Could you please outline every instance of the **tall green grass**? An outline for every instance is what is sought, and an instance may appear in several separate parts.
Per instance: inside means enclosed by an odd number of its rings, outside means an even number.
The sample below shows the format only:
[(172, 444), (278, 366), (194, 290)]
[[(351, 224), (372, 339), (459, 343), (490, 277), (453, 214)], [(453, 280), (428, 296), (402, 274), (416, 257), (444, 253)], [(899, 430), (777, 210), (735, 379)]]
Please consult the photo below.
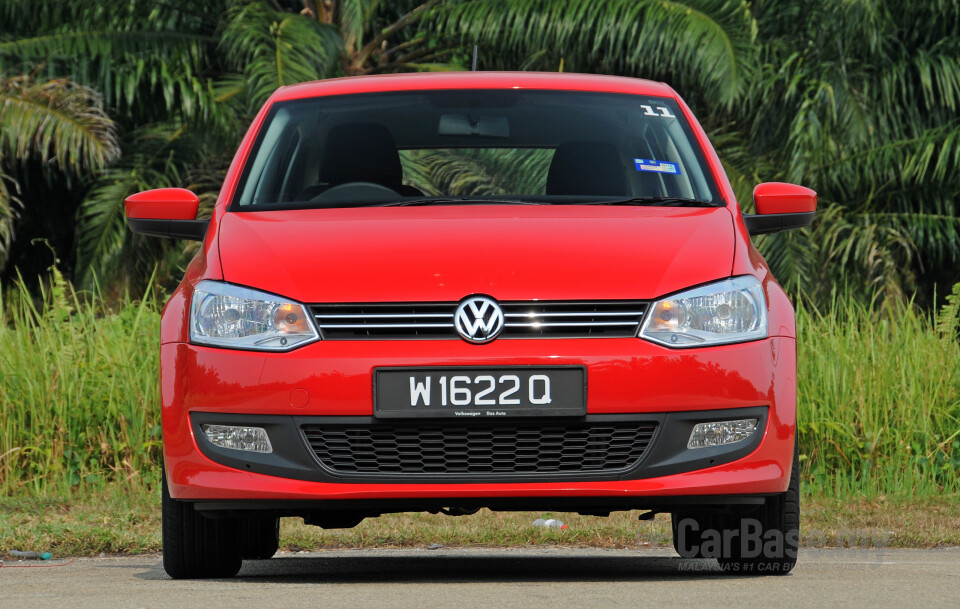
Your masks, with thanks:
[[(75, 491), (89, 492), (106, 486), (153, 487), (159, 481), (158, 302), (148, 297), (136, 302), (126, 298), (107, 306), (100, 298), (78, 298), (56, 270), (37, 304), (22, 286), (7, 293), (0, 307), (0, 491), (5, 495), (68, 496)], [(960, 471), (960, 329), (957, 318), (960, 298), (960, 284), (956, 286), (949, 305), (936, 319), (911, 307), (882, 308), (840, 296), (823, 312), (798, 304), (799, 425), (803, 475), (808, 489), (824, 494), (923, 495), (958, 492)]]
[(802, 302), (797, 308), (798, 337), (798, 425), (805, 476), (814, 487), (832, 494), (855, 492), (871, 495), (891, 493), (900, 495), (960, 492), (960, 290), (958, 283), (938, 316), (927, 315), (910, 306), (876, 307), (848, 298), (837, 298), (822, 313), (805, 308)]
[(67, 494), (78, 487), (98, 487), (107, 483), (156, 484), (160, 451), (158, 356), (159, 317), (157, 304), (150, 297), (136, 303), (126, 298), (109, 307), (99, 298), (80, 299), (55, 268), (37, 304), (22, 284), (5, 295), (0, 306), (0, 488), (5, 495), (23, 491), (32, 495)]

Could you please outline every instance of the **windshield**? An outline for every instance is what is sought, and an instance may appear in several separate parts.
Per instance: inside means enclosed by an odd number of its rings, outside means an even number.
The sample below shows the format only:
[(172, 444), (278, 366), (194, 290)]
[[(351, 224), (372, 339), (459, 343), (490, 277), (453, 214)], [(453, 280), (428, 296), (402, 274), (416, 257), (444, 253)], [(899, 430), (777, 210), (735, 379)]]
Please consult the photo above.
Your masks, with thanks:
[(372, 205), (466, 204), (471, 203), (721, 205), (708, 167), (676, 102), (667, 98), (599, 93), (518, 90), (450, 90), (334, 96), (276, 103), (259, 133), (234, 198), (233, 211)]

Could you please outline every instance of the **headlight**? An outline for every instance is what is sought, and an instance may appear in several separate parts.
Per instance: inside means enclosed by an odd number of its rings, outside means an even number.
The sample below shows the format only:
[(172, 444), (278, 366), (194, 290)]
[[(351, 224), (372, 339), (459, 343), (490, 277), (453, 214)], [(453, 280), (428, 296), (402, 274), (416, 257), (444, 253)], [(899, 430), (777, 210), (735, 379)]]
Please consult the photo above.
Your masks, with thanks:
[(640, 333), (640, 337), (672, 347), (680, 348), (735, 343), (765, 338), (767, 334), (766, 302), (760, 282), (752, 276), (740, 276), (692, 289), (655, 302), (648, 312)]
[(273, 351), (285, 351), (320, 338), (304, 306), (278, 296), (216, 281), (202, 281), (195, 288), (191, 305), (190, 326), (190, 339), (192, 343), (241, 349)]

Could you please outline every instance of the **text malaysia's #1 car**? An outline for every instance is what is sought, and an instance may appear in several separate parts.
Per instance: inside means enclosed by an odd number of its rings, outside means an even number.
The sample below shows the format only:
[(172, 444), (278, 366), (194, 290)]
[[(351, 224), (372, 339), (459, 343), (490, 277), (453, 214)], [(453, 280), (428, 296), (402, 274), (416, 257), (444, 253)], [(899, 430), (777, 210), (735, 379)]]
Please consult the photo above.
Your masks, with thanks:
[(684, 557), (715, 558), (727, 572), (788, 573), (797, 559), (799, 516), (796, 429), (796, 333), (793, 306), (750, 241), (752, 235), (808, 226), (816, 210), (816, 193), (800, 186), (765, 182), (754, 189), (755, 214), (743, 214), (706, 134), (679, 95), (664, 83), (593, 75), (477, 72), (343, 78), (281, 88), (266, 102), (241, 142), (209, 220), (197, 220), (198, 196), (175, 187), (138, 193), (125, 200), (126, 219), (133, 232), (203, 242), (163, 311), (160, 342), (164, 478), (162, 494), (164, 567), (173, 578), (231, 576), (246, 559), (267, 559), (278, 550), (279, 517), (295, 517), (324, 528), (346, 528), (386, 512), (428, 511), (464, 516), (480, 510), (568, 511), (603, 517), (621, 509), (671, 514), (676, 550)]

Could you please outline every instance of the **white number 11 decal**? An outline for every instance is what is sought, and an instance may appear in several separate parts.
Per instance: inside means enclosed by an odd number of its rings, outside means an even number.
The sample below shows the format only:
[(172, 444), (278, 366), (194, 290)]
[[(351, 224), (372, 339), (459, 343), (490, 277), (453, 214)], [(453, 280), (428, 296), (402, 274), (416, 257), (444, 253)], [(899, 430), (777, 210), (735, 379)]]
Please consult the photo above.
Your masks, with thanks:
[[(643, 113), (647, 116), (650, 116), (672, 118), (676, 118), (670, 111), (667, 107), (658, 106), (655, 108), (651, 106), (647, 105), (641, 105), (645, 112)], [(659, 111), (659, 115), (655, 110)]]

